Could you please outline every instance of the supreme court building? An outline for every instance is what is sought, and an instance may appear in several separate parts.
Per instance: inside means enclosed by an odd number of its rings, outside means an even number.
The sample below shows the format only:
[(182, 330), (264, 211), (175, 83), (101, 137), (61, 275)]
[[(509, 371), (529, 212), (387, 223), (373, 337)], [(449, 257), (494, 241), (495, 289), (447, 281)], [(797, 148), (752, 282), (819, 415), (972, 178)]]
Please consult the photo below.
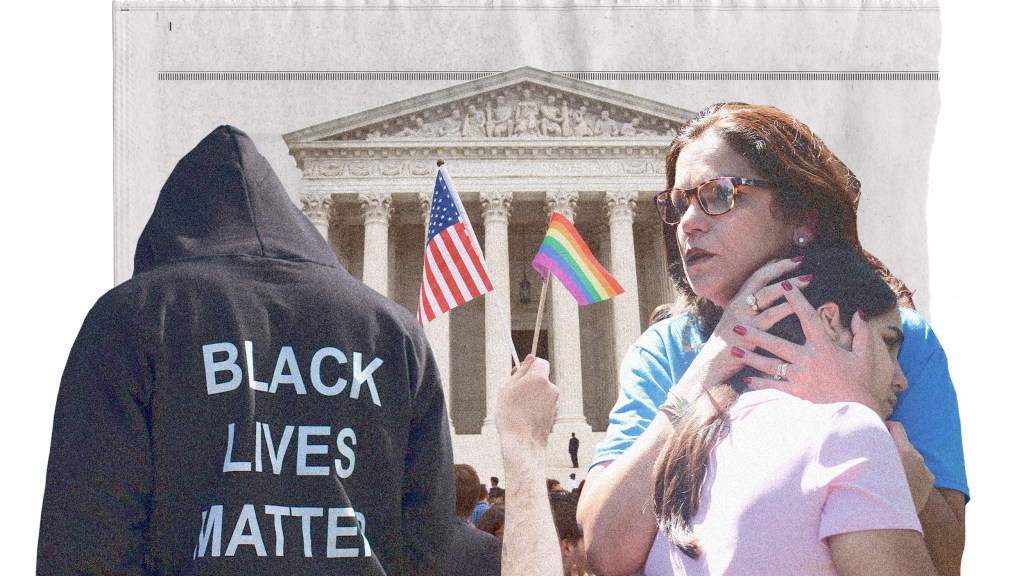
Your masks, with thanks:
[[(900, 0), (864, 6), (763, 6), (728, 0), (712, 9), (660, 2), (574, 4), (530, 1), (482, 8), (468, 0), (435, 3), (373, 2), (182, 2), (119, 2), (114, 12), (114, 284), (131, 277), (135, 246), (164, 182), (179, 160), (216, 126), (228, 123), (248, 133), (296, 202), (320, 228), (344, 267), (415, 313), (423, 261), (425, 204), (441, 157), (464, 202), (498, 289), (491, 295), (466, 303), (426, 327), (446, 379), (457, 461), (473, 464), (482, 477), (502, 474), (492, 419), (496, 386), (509, 374), (508, 338), (487, 299), (502, 301), (523, 356), (531, 339), (542, 281), (529, 264), (541, 243), (550, 209), (570, 215), (584, 239), (627, 291), (612, 300), (579, 308), (557, 284), (546, 305), (540, 354), (552, 361), (552, 380), (561, 387), (558, 418), (549, 447), (549, 477), (565, 480), (569, 432), (581, 437), (580, 462), (585, 467), (615, 397), (618, 359), (647, 323), (651, 309), (672, 298), (663, 265), (659, 226), (649, 198), (664, 187), (664, 155), (676, 128), (697, 110), (715, 102), (739, 101), (777, 106), (808, 124), (857, 175), (863, 184), (858, 226), (863, 245), (915, 290), (915, 301), (928, 317), (930, 277), (926, 218), (931, 156), (940, 106), (938, 72), (940, 27), (938, 6)], [(63, 167), (56, 145), (79, 141), (62, 132), (52, 151), (55, 169)], [(728, 43), (693, 41), (699, 38), (729, 38)], [(84, 183), (73, 195), (95, 188)]]
[(551, 361), (551, 380), (561, 389), (556, 421), (549, 449), (549, 466), (567, 467), (566, 445), (571, 432), (581, 438), (581, 464), (585, 470), (617, 394), (617, 369), (626, 349), (641, 333), (653, 308), (674, 297), (665, 269), (660, 224), (650, 199), (665, 186), (664, 154), (677, 129), (694, 112), (525, 66), (287, 133), (283, 139), (302, 174), (301, 206), (351, 273), (415, 314), (418, 304), (427, 217), (438, 159), (443, 159), (483, 249), (495, 290), (434, 320), (425, 328), (445, 383), (455, 442), (456, 460), (476, 465), (482, 476), (500, 467), (493, 417), (498, 385), (508, 379), (512, 363), (506, 329), (495, 304), (505, 309), (519, 357), (525, 357), (531, 346), (542, 281), (530, 264), (544, 237), (550, 212), (557, 211), (570, 218), (599, 260), (626, 289), (623, 295), (581, 308), (557, 281), (552, 282), (541, 328), (539, 355)]

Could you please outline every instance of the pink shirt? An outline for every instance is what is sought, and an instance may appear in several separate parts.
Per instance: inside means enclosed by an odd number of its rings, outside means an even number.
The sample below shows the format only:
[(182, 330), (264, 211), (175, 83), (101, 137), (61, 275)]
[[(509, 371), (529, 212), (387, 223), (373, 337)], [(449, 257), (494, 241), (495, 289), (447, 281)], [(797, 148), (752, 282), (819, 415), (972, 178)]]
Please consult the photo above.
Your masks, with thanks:
[(814, 404), (772, 389), (743, 393), (730, 412), (730, 426), (712, 452), (698, 511), (694, 519), (694, 530), (704, 551), (696, 561), (684, 555), (659, 530), (644, 567), (647, 575), (836, 574), (825, 538), (840, 533), (879, 529), (921, 529), (899, 456), (882, 420), (866, 406), (852, 403)]

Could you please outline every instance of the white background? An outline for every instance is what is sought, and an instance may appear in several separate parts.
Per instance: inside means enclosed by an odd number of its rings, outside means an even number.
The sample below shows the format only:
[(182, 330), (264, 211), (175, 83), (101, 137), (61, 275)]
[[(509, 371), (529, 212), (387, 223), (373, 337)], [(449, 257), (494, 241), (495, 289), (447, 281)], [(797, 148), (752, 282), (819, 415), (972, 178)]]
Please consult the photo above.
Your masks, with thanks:
[[(94, 301), (113, 284), (112, 149), (112, 56), (110, 4), (48, 2), (5, 9), (2, 42), (4, 86), (3, 159), (2, 248), (9, 257), (3, 275), (3, 311), (0, 323), (4, 394), (0, 407), (0, 449), (7, 511), (0, 525), (4, 573), (30, 573), (34, 560), (53, 409), (61, 371), (82, 320)], [(1021, 9), (996, 7), (997, 2), (948, 3), (942, 6), (941, 111), (931, 165), (927, 231), (931, 272), (931, 319), (946, 349), (959, 396), (972, 501), (968, 504), (967, 548), (963, 563), (965, 575), (1017, 569), (1024, 506), (1016, 473), (1022, 452), (1019, 411), (1024, 407), (1024, 380), (1019, 363), (1024, 300), (1018, 285), (1024, 188), (1020, 79)]]

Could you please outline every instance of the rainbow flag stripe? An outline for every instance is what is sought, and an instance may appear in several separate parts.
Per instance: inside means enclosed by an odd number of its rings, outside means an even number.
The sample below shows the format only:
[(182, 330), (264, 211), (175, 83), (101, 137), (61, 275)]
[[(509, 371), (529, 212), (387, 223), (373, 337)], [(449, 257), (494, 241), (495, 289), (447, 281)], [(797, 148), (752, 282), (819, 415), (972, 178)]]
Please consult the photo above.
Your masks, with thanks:
[(570, 221), (560, 213), (554, 212), (551, 217), (548, 230), (538, 253), (531, 264), (543, 277), (550, 272), (563, 284), (581, 306), (605, 300), (624, 292), (623, 288), (614, 278), (597, 260)]

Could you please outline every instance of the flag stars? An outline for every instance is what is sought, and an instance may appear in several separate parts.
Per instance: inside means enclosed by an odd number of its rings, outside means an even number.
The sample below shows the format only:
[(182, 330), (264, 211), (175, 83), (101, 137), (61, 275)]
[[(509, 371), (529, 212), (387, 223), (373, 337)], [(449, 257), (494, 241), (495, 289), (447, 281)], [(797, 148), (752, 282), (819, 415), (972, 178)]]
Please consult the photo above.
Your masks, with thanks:
[(428, 240), (446, 228), (458, 222), (458, 211), (450, 193), (442, 178), (438, 178), (431, 204), (431, 212), (428, 230)]

